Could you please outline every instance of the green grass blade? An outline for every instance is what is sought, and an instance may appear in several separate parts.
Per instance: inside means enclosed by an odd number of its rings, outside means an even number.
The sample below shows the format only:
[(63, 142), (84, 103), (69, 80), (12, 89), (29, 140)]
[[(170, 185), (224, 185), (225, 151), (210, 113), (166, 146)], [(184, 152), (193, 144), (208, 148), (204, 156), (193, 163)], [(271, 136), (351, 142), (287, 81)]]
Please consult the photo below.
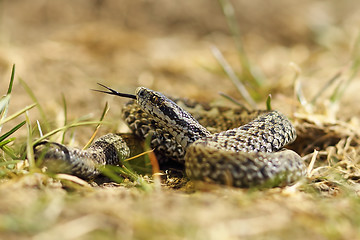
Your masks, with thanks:
[(244, 49), (241, 35), (235, 14), (235, 11), (233, 6), (229, 0), (219, 0), (222, 10), (235, 43), (243, 72), (243, 77), (248, 80), (252, 83), (257, 87), (262, 85), (263, 79), (260, 73), (258, 69), (256, 74), (248, 59), (245, 49)]
[(8, 137), (15, 132), (20, 128), (27, 122), (25, 121), (21, 122), (21, 123), (17, 125), (6, 133), (1, 136), (0, 137), (0, 143), (6, 139)]
[(240, 107), (245, 109), (245, 110), (249, 111), (249, 109), (243, 104), (230, 96), (224, 93), (220, 92), (219, 95), (221, 96)]
[(34, 104), (32, 104), (17, 112), (7, 118), (0, 121), (0, 126), (1, 126), (7, 122), (12, 120), (14, 119), (25, 112), (31, 109), (37, 105), (35, 102)]
[(11, 159), (19, 159), (18, 155), (17, 157), (16, 155), (13, 150), (13, 149), (8, 147), (8, 146), (5, 145), (1, 147), (2, 150), (9, 156), (10, 156)]
[(24, 160), (12, 160), (8, 161), (0, 162), (0, 167), (7, 166), (12, 164), (16, 164), (23, 161)]
[(15, 70), (15, 64), (13, 64), (11, 76), (9, 85), (7, 93), (8, 94), (6, 95), (11, 94), (14, 80)]
[(334, 103), (338, 102), (342, 97), (350, 84), (355, 78), (358, 74), (360, 69), (360, 33), (359, 33), (356, 39), (352, 52), (352, 60), (353, 58), (352, 65), (350, 71), (350, 75), (347, 79), (347, 80), (340, 84), (338, 86), (334, 91), (331, 97), (330, 98), (331, 102)]
[[(59, 132), (67, 129), (76, 127), (81, 126), (92, 125), (97, 124), (100, 122), (98, 121), (88, 121), (84, 122), (78, 122), (65, 126), (55, 129), (45, 134), (41, 137), (35, 140), (34, 140), (33, 144), (34, 144), (38, 143), (51, 136)], [(102, 122), (102, 124), (106, 124), (106, 122)]]
[(328, 88), (334, 84), (337, 79), (341, 76), (342, 72), (341, 71), (339, 72), (325, 83), (321, 89), (320, 87), (320, 89), (314, 96), (310, 102), (313, 106), (319, 98)]
[(10, 93), (11, 95), (14, 80), (15, 70), (15, 64), (13, 64), (11, 76), (7, 92), (8, 99), (6, 104), (2, 110), (2, 115), (0, 121), (0, 133), (3, 125), (1, 124), (4, 120), (6, 118), (10, 101)]
[(294, 82), (293, 86), (294, 88), (294, 92), (295, 96), (298, 101), (302, 106), (306, 106), (308, 103), (308, 102), (305, 97), (302, 90), (302, 85), (301, 80), (299, 77), (301, 72), (297, 65), (293, 64), (291, 64), (291, 67), (295, 70), (295, 74), (293, 82)]
[(92, 136), (88, 142), (83, 148), (83, 149), (87, 149), (93, 141), (100, 127), (102, 122), (106, 115), (109, 110), (108, 102), (106, 102), (106, 103), (100, 118), (99, 120), (99, 124), (96, 127), (94, 132)]
[(121, 172), (121, 168), (119, 167), (108, 165), (100, 169), (101, 173), (106, 176), (108, 177), (113, 181), (117, 183), (122, 183), (124, 182), (124, 178), (118, 175), (117, 173), (124, 174), (125, 176), (125, 174), (122, 170)]
[(11, 138), (6, 140), (5, 140), (1, 142), (0, 143), (0, 148), (1, 148), (9, 143), (14, 141), (16, 138)]
[(272, 98), (271, 94), (269, 94), (266, 101), (266, 107), (267, 111), (271, 111), (272, 110), (271, 103)]
[(360, 59), (356, 59), (358, 60), (355, 60), (351, 69), (351, 73), (349, 78), (341, 84), (339, 84), (338, 88), (336, 88), (330, 99), (332, 103), (338, 102), (342, 97), (346, 91), (346, 90), (350, 84), (355, 78), (358, 74), (360, 69)]
[(108, 102), (106, 102), (102, 113), (100, 118), (100, 122), (102, 122), (110, 108), (109, 109)]
[(244, 70), (249, 68), (249, 62), (245, 52), (241, 38), (241, 33), (240, 33), (235, 14), (235, 11), (233, 6), (230, 1), (226, 0), (219, 0), (219, 2), (223, 11), (225, 17), (230, 31), (232, 35), (239, 53), (240, 59), (242, 64), (245, 68)]
[[(66, 100), (64, 94), (62, 94), (62, 99), (64, 111), (64, 126), (66, 126), (68, 121), (67, 118), (67, 105)], [(64, 130), (62, 137), (61, 143), (64, 144), (66, 132), (66, 130)]]
[(140, 188), (145, 191), (151, 191), (152, 189), (151, 185), (148, 183), (139, 175), (130, 170), (125, 166), (116, 166), (108, 165), (100, 169), (101, 172), (115, 182), (119, 183), (123, 183), (124, 182), (124, 178), (120, 176), (120, 175), (128, 177), (131, 180), (137, 183)]
[(34, 171), (36, 168), (34, 155), (33, 146), (33, 140), (31, 123), (29, 117), (28, 112), (26, 112), (25, 115), (27, 127), (28, 132), (27, 134), (27, 138), (26, 155), (29, 162), (29, 167), (30, 171)]
[(4, 111), (4, 110), (9, 103), (9, 102), (11, 95), (7, 95), (3, 97), (0, 99), (0, 113), (1, 115)]
[(44, 125), (43, 127), (47, 132), (50, 129), (48, 123), (45, 112), (42, 107), (35, 95), (31, 89), (26, 83), (25, 81), (24, 81), (20, 78), (19, 80), (21, 84), (30, 97), (33, 101), (36, 104), (41, 116), (43, 124)]
[(125, 174), (127, 176), (132, 180), (138, 183), (140, 188), (145, 191), (151, 191), (153, 189), (148, 182), (147, 182), (139, 175), (130, 170), (125, 166), (124, 165), (121, 169)]
[(225, 59), (220, 51), (217, 47), (213, 46), (212, 45), (211, 49), (214, 56), (230, 79), (236, 87), (241, 95), (248, 104), (254, 109), (256, 109), (256, 102), (254, 101), (249, 93), (243, 84), (238, 78), (232, 68)]

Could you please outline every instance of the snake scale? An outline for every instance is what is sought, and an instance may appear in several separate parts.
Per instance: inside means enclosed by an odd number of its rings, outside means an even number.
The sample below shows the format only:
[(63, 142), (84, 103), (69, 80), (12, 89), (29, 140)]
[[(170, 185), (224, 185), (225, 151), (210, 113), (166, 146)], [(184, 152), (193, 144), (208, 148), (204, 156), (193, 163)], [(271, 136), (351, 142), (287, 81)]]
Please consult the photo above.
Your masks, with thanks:
[[(239, 187), (263, 187), (284, 186), (295, 182), (305, 175), (305, 166), (300, 156), (292, 150), (283, 149), (285, 145), (294, 141), (296, 137), (295, 129), (287, 118), (277, 111), (248, 111), (242, 110), (231, 114), (237, 121), (228, 121), (229, 116), (225, 116), (229, 108), (214, 108), (204, 105), (199, 105), (194, 102), (177, 99), (172, 100), (161, 93), (142, 87), (137, 88), (135, 95), (131, 94), (120, 93), (99, 83), (109, 91), (96, 90), (96, 91), (132, 99), (123, 107), (122, 116), (134, 134), (144, 139), (150, 137), (150, 145), (154, 150), (160, 163), (169, 160), (174, 160), (184, 164), (187, 177), (192, 179)], [(92, 178), (100, 173), (100, 167), (106, 165), (119, 165), (121, 161), (129, 156), (130, 150), (119, 135), (110, 133), (99, 138), (86, 150), (73, 149), (59, 143), (43, 141), (34, 146), (35, 155), (50, 171), (70, 173), (83, 178)], [(199, 106), (208, 114), (197, 114)], [(183, 108), (191, 109), (194, 116), (187, 112)], [(234, 122), (244, 125), (234, 127)], [(207, 123), (208, 130), (201, 123)], [(215, 133), (217, 128), (224, 131)], [(244, 118), (248, 123), (243, 124)]]

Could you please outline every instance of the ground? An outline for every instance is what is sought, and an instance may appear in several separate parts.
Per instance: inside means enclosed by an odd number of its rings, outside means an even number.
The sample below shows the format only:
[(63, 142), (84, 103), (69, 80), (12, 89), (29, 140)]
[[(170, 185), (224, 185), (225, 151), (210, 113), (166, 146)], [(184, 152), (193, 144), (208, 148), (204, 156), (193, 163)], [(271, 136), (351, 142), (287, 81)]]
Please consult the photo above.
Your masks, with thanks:
[[(359, 4), (356, 0), (334, 1), (250, 1), (184, 1), (176, 3), (164, 0), (152, 1), (99, 0), (95, 1), (18, 1), (2, 0), (0, 4), (0, 81), (2, 94), (6, 94), (13, 64), (17, 64), (7, 117), (34, 103), (38, 105), (1, 126), (1, 136), (24, 120), (28, 122), (11, 136), (17, 138), (6, 145), (15, 151), (15, 156), (10, 156), (3, 150), (0, 160), (0, 239), (306, 239), (360, 239), (359, 163), (360, 159), (359, 94), (360, 85), (358, 73), (359, 56)], [(50, 175), (33, 168), (31, 161), (22, 161), (29, 135), (38, 138), (37, 119), (45, 135), (52, 130), (77, 121), (99, 120), (107, 102), (110, 108), (97, 134), (129, 131), (119, 116), (124, 100), (90, 91), (100, 82), (123, 92), (134, 93), (135, 87), (144, 86), (171, 95), (220, 104), (232, 104), (219, 95), (220, 91), (244, 103), (244, 98), (223, 68), (230, 67), (242, 81), (258, 108), (265, 108), (267, 96), (271, 93), (271, 107), (287, 114), (298, 130), (298, 139), (291, 147), (302, 156), (308, 167), (307, 177), (293, 186), (269, 189), (239, 189), (194, 182), (175, 184), (179, 179), (162, 176), (162, 182), (151, 174), (132, 177), (106, 183), (88, 183), (67, 175)], [(86, 126), (77, 126), (49, 137), (54, 141), (62, 141), (73, 146), (83, 147), (93, 135), (96, 124)]]

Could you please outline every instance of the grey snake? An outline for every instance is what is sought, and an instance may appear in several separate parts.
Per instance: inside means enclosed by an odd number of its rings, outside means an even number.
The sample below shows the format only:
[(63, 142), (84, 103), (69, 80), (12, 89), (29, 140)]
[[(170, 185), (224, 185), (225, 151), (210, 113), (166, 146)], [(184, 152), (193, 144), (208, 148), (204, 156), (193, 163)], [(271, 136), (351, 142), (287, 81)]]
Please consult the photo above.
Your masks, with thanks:
[[(176, 99), (172, 100), (161, 93), (142, 87), (137, 88), (135, 94), (120, 93), (103, 85), (99, 84), (109, 91), (96, 90), (96, 91), (132, 99), (123, 108), (122, 116), (134, 134), (144, 139), (151, 136), (151, 146), (154, 150), (160, 163), (167, 160), (174, 160), (184, 164), (186, 174), (190, 179), (199, 180), (238, 187), (269, 187), (289, 185), (295, 182), (304, 176), (306, 172), (304, 163), (300, 156), (292, 150), (285, 149), (284, 146), (294, 141), (296, 137), (295, 129), (287, 118), (278, 111), (261, 111), (247, 112), (245, 117), (249, 122), (238, 127), (216, 133), (212, 133), (199, 122), (207, 123), (211, 117), (198, 115), (197, 120), (180, 106), (182, 102)], [(129, 156), (130, 150), (126, 144), (119, 135), (110, 133), (99, 138), (86, 150), (73, 149), (59, 143), (44, 141), (34, 146), (35, 156), (41, 160), (43, 164), (53, 171), (69, 173), (84, 178), (91, 178), (97, 176), (100, 172), (100, 167), (107, 165), (120, 165), (121, 161)], [(240, 113), (233, 117), (243, 118)], [(214, 129), (219, 126), (213, 123)], [(209, 106), (208, 111), (213, 110)]]

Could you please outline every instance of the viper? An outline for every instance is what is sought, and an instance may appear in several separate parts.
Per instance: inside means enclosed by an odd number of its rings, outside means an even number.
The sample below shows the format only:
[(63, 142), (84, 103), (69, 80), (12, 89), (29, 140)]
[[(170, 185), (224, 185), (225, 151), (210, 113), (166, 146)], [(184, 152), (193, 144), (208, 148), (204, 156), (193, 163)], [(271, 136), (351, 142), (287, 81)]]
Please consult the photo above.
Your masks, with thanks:
[[(240, 112), (232, 111), (234, 115), (228, 113), (229, 109), (221, 111), (217, 110), (213, 107), (179, 99), (172, 99), (158, 92), (142, 87), (137, 88), (135, 94), (121, 93), (99, 83), (108, 91), (98, 90), (95, 91), (132, 99), (123, 107), (122, 116), (134, 134), (144, 139), (150, 137), (151, 146), (154, 150), (160, 162), (169, 160), (184, 163), (186, 175), (191, 179), (199, 180), (238, 187), (269, 187), (289, 185), (297, 181), (305, 175), (305, 165), (300, 156), (292, 150), (285, 149), (284, 146), (294, 141), (296, 137), (296, 132), (289, 119), (277, 111), (250, 111), (244, 110)], [(87, 150), (74, 149), (58, 143), (45, 141), (39, 143), (34, 146), (35, 156), (42, 159), (43, 164), (54, 171), (70, 173), (85, 178), (90, 178), (100, 174), (100, 167), (107, 165), (119, 165), (121, 161), (129, 156), (130, 150), (120, 135), (111, 133), (97, 139)], [(218, 130), (237, 121), (227, 121), (231, 119), (244, 119), (249, 122), (235, 128)], [(191, 109), (196, 118), (183, 108)], [(199, 109), (206, 113), (199, 113)]]

